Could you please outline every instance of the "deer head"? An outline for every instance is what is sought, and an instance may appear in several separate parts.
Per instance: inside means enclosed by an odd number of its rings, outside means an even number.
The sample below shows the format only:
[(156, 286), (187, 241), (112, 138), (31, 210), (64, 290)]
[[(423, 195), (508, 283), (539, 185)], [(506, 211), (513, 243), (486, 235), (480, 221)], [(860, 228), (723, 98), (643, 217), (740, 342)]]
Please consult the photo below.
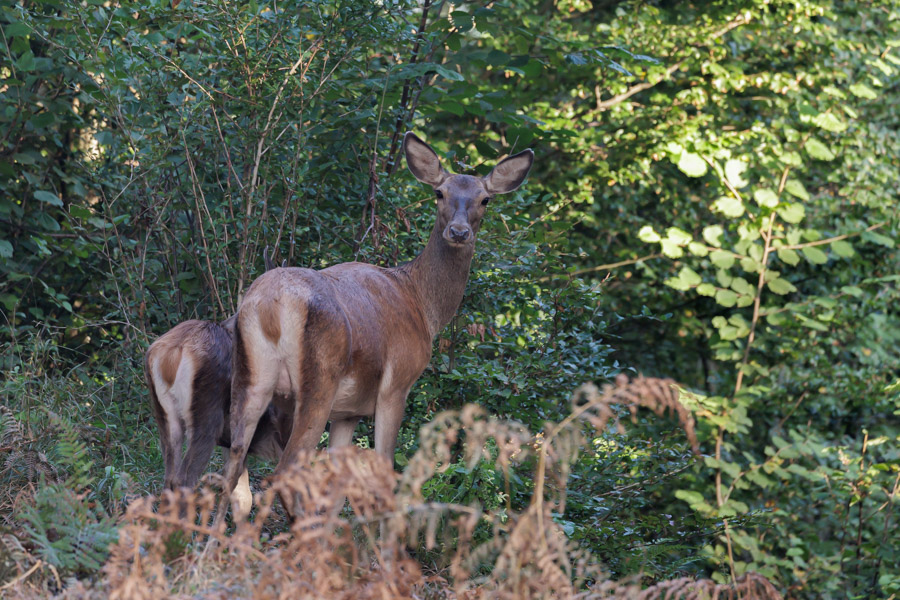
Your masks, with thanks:
[(473, 245), (488, 203), (494, 195), (513, 191), (521, 185), (532, 166), (534, 155), (530, 148), (502, 160), (485, 178), (462, 174), (452, 174), (443, 168), (439, 158), (432, 148), (410, 131), (404, 137), (403, 146), (409, 169), (418, 180), (434, 187), (437, 205), (436, 231), (441, 231), (443, 239), (452, 247), (461, 247)]

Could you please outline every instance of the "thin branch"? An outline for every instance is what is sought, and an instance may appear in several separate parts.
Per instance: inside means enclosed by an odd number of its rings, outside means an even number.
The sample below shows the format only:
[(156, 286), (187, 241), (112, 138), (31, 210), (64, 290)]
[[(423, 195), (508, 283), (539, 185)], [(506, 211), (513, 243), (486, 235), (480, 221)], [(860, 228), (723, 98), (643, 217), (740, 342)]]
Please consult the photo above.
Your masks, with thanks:
[(614, 263), (599, 265), (563, 274), (546, 276), (536, 280), (542, 282), (594, 272), (598, 271), (611, 270), (621, 267), (653, 259), (662, 257), (661, 252), (644, 256), (638, 258), (625, 260)]
[(841, 235), (816, 241), (779, 247), (775, 250), (794, 250), (828, 244), (833, 242), (858, 236), (863, 234), (880, 228), (888, 224), (888, 221), (883, 221), (870, 226), (863, 230), (851, 233)]

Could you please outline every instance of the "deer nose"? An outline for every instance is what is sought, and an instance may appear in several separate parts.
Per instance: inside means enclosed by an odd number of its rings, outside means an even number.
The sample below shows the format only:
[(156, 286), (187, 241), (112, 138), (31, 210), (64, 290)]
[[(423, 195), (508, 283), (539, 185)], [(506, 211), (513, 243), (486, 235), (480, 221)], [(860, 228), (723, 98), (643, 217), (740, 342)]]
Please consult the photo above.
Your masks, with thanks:
[(450, 224), (449, 228), (449, 232), (451, 237), (454, 242), (462, 242), (466, 240), (469, 236), (470, 232), (469, 228), (465, 226), (458, 227)]

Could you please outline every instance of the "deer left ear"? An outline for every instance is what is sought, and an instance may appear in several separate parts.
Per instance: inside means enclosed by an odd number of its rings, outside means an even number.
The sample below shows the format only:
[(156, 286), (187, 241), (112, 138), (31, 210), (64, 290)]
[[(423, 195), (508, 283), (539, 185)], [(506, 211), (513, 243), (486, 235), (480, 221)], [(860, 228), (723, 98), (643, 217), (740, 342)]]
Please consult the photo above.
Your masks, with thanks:
[(521, 185), (527, 176), (533, 163), (534, 155), (533, 150), (527, 149), (503, 160), (483, 179), (486, 189), (492, 194), (500, 194), (513, 191)]

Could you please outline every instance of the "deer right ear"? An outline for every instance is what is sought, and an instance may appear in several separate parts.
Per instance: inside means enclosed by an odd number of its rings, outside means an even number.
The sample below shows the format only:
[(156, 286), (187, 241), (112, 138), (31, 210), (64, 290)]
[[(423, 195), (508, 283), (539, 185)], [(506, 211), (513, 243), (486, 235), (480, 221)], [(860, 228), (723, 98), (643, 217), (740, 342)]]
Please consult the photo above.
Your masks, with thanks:
[(439, 186), (448, 177), (448, 172), (443, 168), (437, 155), (431, 147), (411, 132), (406, 132), (403, 141), (403, 147), (408, 167), (417, 180), (435, 187)]

